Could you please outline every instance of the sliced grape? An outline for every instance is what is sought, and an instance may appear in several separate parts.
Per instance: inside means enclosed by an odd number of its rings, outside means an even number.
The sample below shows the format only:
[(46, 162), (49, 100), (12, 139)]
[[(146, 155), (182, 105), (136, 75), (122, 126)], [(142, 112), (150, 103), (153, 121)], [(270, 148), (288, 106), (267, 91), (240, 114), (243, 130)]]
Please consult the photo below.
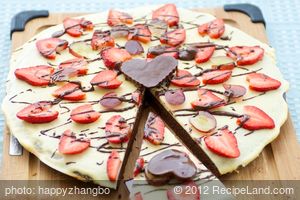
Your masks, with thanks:
[(198, 115), (195, 116), (190, 118), (190, 120), (189, 120), (193, 127), (200, 131), (200, 132), (204, 132), (206, 133), (211, 131), (215, 129), (216, 127), (217, 122), (214, 116), (208, 112), (203, 111), (199, 111)]
[(74, 56), (80, 58), (94, 59), (100, 56), (98, 51), (93, 51), (91, 47), (91, 45), (84, 41), (77, 41), (79, 42), (74, 42), (70, 44), (69, 48), (69, 52)]
[(103, 107), (109, 108), (113, 108), (121, 104), (122, 102), (115, 92), (111, 92), (107, 93), (101, 98), (100, 103)]
[(247, 90), (246, 89), (244, 86), (238, 85), (223, 84), (224, 90), (225, 88), (224, 94), (225, 96), (230, 97), (236, 98), (241, 97), (245, 95)]
[(140, 42), (134, 40), (130, 40), (126, 42), (125, 47), (125, 48), (127, 51), (128, 52), (132, 55), (136, 55), (140, 54), (144, 52), (143, 46), (140, 43)]
[(167, 102), (172, 105), (181, 105), (185, 100), (185, 96), (184, 92), (180, 89), (175, 89), (177, 90), (170, 90), (165, 93), (165, 97)]

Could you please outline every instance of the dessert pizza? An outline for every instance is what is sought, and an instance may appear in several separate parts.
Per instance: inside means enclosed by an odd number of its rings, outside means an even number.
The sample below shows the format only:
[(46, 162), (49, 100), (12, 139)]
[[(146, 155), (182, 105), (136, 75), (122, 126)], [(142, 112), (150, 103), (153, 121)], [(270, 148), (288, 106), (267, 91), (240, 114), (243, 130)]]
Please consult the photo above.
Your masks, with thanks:
[[(257, 157), (264, 147), (278, 135), (280, 127), (287, 118), (287, 105), (283, 97), (288, 88), (288, 84), (283, 78), (276, 65), (274, 49), (241, 31), (224, 23), (222, 19), (216, 19), (211, 15), (177, 8), (173, 3), (158, 7), (146, 7), (126, 11), (112, 10), (76, 18), (67, 18), (60, 24), (44, 30), (13, 52), (7, 84), (7, 94), (2, 105), (8, 126), (11, 132), (25, 148), (37, 156), (40, 160), (56, 170), (85, 181), (92, 181), (103, 186), (115, 188), (120, 180), (136, 133), (144, 100), (159, 108), (160, 114), (181, 139), (204, 164), (217, 175), (227, 173), (247, 164)], [(153, 137), (162, 137), (154, 133)]]
[[(230, 195), (219, 195), (207, 191), (207, 187), (212, 189), (212, 186), (225, 189), (225, 186), (199, 161), (165, 125), (164, 121), (157, 115), (151, 112), (150, 112), (146, 121), (144, 131), (144, 138), (140, 149), (140, 154), (136, 162), (134, 173), (134, 178), (131, 184), (131, 193), (132, 199), (141, 199), (145, 200), (150, 199), (229, 199), (235, 199)], [(174, 188), (180, 186), (183, 191), (178, 191)]]

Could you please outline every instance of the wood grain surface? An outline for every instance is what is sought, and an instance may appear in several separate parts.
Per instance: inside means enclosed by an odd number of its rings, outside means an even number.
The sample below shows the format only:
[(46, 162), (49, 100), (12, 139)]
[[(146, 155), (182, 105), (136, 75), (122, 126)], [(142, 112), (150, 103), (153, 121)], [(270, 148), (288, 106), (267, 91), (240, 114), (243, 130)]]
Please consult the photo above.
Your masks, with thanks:
[[(290, 115), (285, 124), (282, 126), (280, 135), (271, 144), (267, 145), (259, 157), (244, 168), (241, 168), (236, 172), (219, 177), (226, 185), (229, 180), (300, 180), (300, 149)], [(3, 132), (4, 141), (2, 166), (1, 175), (1, 179), (8, 180), (72, 180), (73, 184), (78, 181), (52, 169), (41, 162), (35, 156), (24, 150), (22, 156), (11, 156), (8, 154), (9, 146), (9, 132), (7, 128)], [(225, 23), (232, 25), (244, 31), (263, 42), (268, 43), (265, 28), (261, 23), (253, 24), (249, 17), (244, 14), (237, 12), (225, 12), (222, 7), (213, 9), (197, 9), (197, 11), (207, 12), (225, 20)], [(12, 50), (14, 50), (32, 37), (37, 33), (51, 26), (61, 23), (65, 17), (84, 15), (86, 13), (51, 13), (48, 18), (40, 18), (29, 21), (26, 26), (24, 32), (15, 32), (12, 37)], [(124, 176), (125, 180), (130, 178), (133, 167), (132, 163), (137, 158), (142, 136), (144, 122), (146, 118), (147, 112), (143, 112), (144, 114), (140, 124), (140, 130), (133, 146), (132, 154), (128, 160)], [(112, 192), (109, 196), (101, 196), (101, 199), (126, 199), (126, 189), (122, 183), (117, 191)], [(72, 199), (83, 198), (74, 196)], [(94, 198), (99, 199), (99, 196)]]

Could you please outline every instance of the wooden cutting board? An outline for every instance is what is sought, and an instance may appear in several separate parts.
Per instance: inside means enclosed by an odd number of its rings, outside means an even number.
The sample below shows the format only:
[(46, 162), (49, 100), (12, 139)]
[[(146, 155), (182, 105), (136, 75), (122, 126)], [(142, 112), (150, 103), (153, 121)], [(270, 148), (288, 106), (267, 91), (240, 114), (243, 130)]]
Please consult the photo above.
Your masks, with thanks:
[[(231, 180), (300, 180), (300, 150), (290, 115), (286, 122), (282, 127), (280, 136), (266, 147), (258, 158), (244, 168), (239, 169), (237, 173), (233, 173), (225, 175), (220, 178), (226, 185), (226, 181)], [(25, 150), (21, 156), (10, 156), (8, 151), (9, 149), (9, 132), (6, 127), (4, 131), (4, 141), (1, 179), (10, 180), (73, 180), (73, 179), (48, 167), (39, 161), (36, 157)], [(226, 23), (236, 27), (248, 33), (263, 42), (268, 43), (264, 25), (263, 23), (252, 23), (251, 18), (240, 12), (227, 12), (222, 8), (214, 8), (212, 9), (197, 9), (197, 11), (207, 12), (214, 15), (218, 18), (223, 18)], [(66, 16), (70, 17), (83, 15), (86, 13), (52, 13), (46, 18), (38, 18), (30, 21), (26, 24), (24, 32), (14, 32), (12, 36), (12, 50), (17, 48), (39, 32), (51, 26), (61, 23)], [(114, 192), (109, 196), (103, 196), (103, 198), (111, 199), (124, 198), (125, 190), (121, 185), (118, 191)], [(133, 167), (127, 164), (124, 179), (130, 178), (130, 172)], [(133, 149), (139, 148), (141, 140), (141, 134), (140, 134), (134, 145)], [(144, 112), (144, 114), (139, 133), (143, 132), (143, 125), (146, 118), (147, 112)], [(138, 156), (136, 151), (130, 156), (130, 160), (133, 160)]]

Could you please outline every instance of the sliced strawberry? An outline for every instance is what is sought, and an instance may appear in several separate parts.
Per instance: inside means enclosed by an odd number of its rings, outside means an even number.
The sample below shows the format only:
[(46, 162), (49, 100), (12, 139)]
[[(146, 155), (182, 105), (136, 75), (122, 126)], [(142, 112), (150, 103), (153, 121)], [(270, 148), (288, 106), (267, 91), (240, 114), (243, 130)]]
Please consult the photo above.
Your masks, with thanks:
[(249, 88), (256, 91), (263, 92), (264, 92), (277, 89), (281, 86), (281, 82), (266, 75), (262, 73), (252, 73), (248, 75), (247, 75), (246, 79), (249, 83)]
[(96, 85), (101, 88), (111, 89), (115, 89), (119, 87), (122, 83), (122, 81), (119, 81), (117, 78), (117, 73), (115, 71), (111, 70), (104, 70), (102, 71), (101, 71), (92, 79), (90, 83), (93, 85)]
[(63, 154), (77, 154), (82, 152), (86, 150), (90, 145), (90, 140), (86, 139), (77, 139), (74, 133), (73, 134), (71, 130), (66, 130), (60, 138), (59, 147), (58, 146), (58, 151)]
[[(176, 191), (174, 187), (168, 189), (167, 192), (167, 196), (168, 200), (200, 200), (200, 194), (199, 187), (193, 180), (189, 181), (180, 186), (182, 189), (182, 191), (180, 193), (176, 192)], [(176, 187), (178, 187), (177, 185)]]
[(133, 102), (137, 103), (135, 104), (139, 106), (140, 106), (142, 102), (142, 95), (140, 91), (138, 90), (136, 90), (136, 91), (132, 93), (132, 98)]
[(87, 74), (88, 68), (88, 64), (86, 60), (82, 58), (75, 58), (63, 62), (59, 64), (58, 69), (54, 74), (54, 76), (58, 75), (60, 76), (69, 77), (73, 77), (79, 75), (83, 75)]
[(66, 100), (77, 101), (85, 99), (85, 93), (81, 90), (79, 85), (74, 83), (68, 83), (57, 89), (53, 92), (53, 96), (57, 97), (58, 98), (64, 99)]
[(147, 58), (155, 58), (157, 56), (162, 55), (167, 56), (171, 56), (177, 59), (178, 57), (178, 49), (174, 47), (163, 46), (161, 45), (156, 45), (158, 46), (149, 47), (147, 54)]
[(171, 83), (177, 86), (182, 87), (191, 87), (198, 86), (200, 84), (200, 80), (198, 79), (189, 72), (190, 71), (184, 70), (177, 70), (174, 77), (171, 79)]
[(222, 83), (226, 81), (231, 77), (232, 71), (230, 70), (212, 70), (214, 71), (205, 72), (202, 76), (202, 80), (203, 84), (217, 84)]
[(131, 130), (130, 124), (129, 126), (127, 123), (127, 122), (122, 116), (118, 115), (114, 115), (106, 122), (105, 131), (108, 138), (107, 137), (108, 142), (115, 144), (119, 144), (128, 141)]
[(132, 58), (130, 54), (124, 49), (121, 49), (113, 47), (114, 48), (109, 48), (104, 50), (101, 52), (101, 56), (104, 62), (105, 66), (111, 69), (118, 68), (121, 64), (121, 63), (131, 59)]
[(87, 104), (79, 106), (72, 110), (70, 115), (72, 120), (78, 123), (85, 124), (91, 123), (94, 122), (99, 119), (100, 115), (100, 113), (95, 111), (92, 106), (91, 104)]
[(46, 38), (48, 39), (43, 39), (39, 40), (36, 42), (36, 46), (41, 55), (45, 57), (46, 58), (51, 59), (55, 59), (56, 55), (56, 53), (61, 51), (67, 48), (68, 46), (68, 41), (57, 38)]
[(209, 35), (209, 37), (213, 39), (217, 39), (221, 37), (223, 34), (225, 30), (225, 27), (223, 19), (216, 19), (212, 21), (199, 26), (198, 29), (199, 34), (202, 36)]
[(92, 30), (94, 26), (91, 21), (89, 21), (82, 19), (78, 19), (66, 18), (65, 20), (64, 18), (63, 25), (66, 33), (67, 33), (71, 36), (76, 37), (80, 37), (82, 34), (84, 30)]
[(181, 44), (185, 41), (186, 37), (186, 33), (185, 29), (181, 28), (168, 32), (167, 32), (160, 38), (160, 42), (163, 44), (165, 44), (176, 47), (177, 46)]
[(147, 43), (151, 41), (151, 33), (148, 27), (149, 26), (147, 26), (143, 24), (137, 24), (133, 27), (134, 29), (129, 33), (128, 37), (128, 40), (137, 40), (144, 43)]
[(114, 47), (115, 45), (114, 39), (110, 36), (108, 32), (104, 32), (99, 30), (96, 30), (93, 35), (92, 38), (91, 45), (93, 50), (101, 50), (108, 47)]
[(219, 107), (225, 104), (225, 100), (215, 95), (210, 91), (205, 89), (198, 89), (198, 94), (199, 98), (198, 100), (191, 103), (192, 107), (197, 110), (202, 110), (214, 108)]
[(54, 68), (49, 66), (44, 65), (40, 65), (38, 66), (23, 68), (16, 69), (14, 73), (17, 78), (26, 82), (34, 86), (45, 86), (49, 84), (51, 75), (54, 71)]
[(272, 118), (263, 111), (260, 109), (254, 106), (244, 106), (244, 115), (237, 119), (237, 124), (242, 127), (248, 130), (270, 129), (273, 129), (275, 126), (275, 124)]
[(210, 136), (204, 138), (205, 143), (208, 149), (217, 154), (224, 157), (232, 158), (236, 158), (240, 156), (240, 152), (238, 146), (236, 138), (232, 132), (226, 127), (225, 127), (221, 129), (217, 132), (217, 133)]
[(217, 65), (212, 65), (212, 69), (227, 70), (233, 70), (236, 66), (234, 62), (230, 62), (228, 63)]
[(164, 139), (165, 125), (161, 118), (155, 114), (151, 112), (150, 112), (148, 116), (147, 120), (145, 124), (144, 131), (144, 138), (146, 139), (153, 144), (158, 145), (162, 143)]
[(18, 118), (30, 123), (45, 123), (50, 122), (54, 120), (58, 117), (59, 113), (56, 111), (52, 109), (52, 105), (51, 102), (43, 101), (39, 101), (41, 102), (34, 103), (27, 106), (17, 113), (17, 116)]
[(133, 23), (133, 19), (132, 16), (127, 13), (119, 11), (118, 11), (111, 9), (108, 14), (107, 23), (109, 26), (113, 26), (123, 24), (131, 24)]
[(159, 8), (154, 11), (153, 11), (152, 15), (152, 19), (158, 19), (166, 22), (170, 27), (173, 26), (177, 26), (179, 21), (179, 15), (175, 4), (167, 4)]
[(232, 58), (232, 59), (236, 60), (237, 64), (241, 66), (246, 65), (251, 65), (256, 63), (262, 59), (264, 55), (264, 49), (258, 46), (236, 46), (229, 48), (229, 50), (227, 52), (227, 56)]
[(197, 51), (195, 58), (196, 63), (204, 63), (208, 61), (212, 56), (215, 50), (215, 46), (210, 47), (200, 48)]
[(122, 163), (121, 159), (120, 158), (119, 153), (115, 150), (113, 150), (110, 155), (107, 161), (107, 173), (109, 180), (115, 182), (117, 180)]
[(134, 177), (136, 177), (139, 173), (143, 171), (144, 167), (144, 162), (145, 162), (143, 158), (144, 157), (141, 157), (137, 159), (136, 162), (134, 170)]

